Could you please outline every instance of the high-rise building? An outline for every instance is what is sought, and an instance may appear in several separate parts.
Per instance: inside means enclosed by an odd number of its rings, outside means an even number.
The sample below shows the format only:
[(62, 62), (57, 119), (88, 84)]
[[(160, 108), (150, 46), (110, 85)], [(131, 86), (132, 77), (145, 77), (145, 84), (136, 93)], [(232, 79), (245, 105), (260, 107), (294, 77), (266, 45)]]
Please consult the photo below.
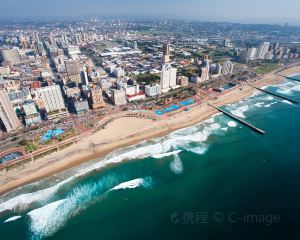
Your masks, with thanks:
[(76, 44), (80, 44), (81, 42), (81, 38), (80, 34), (76, 33), (78, 34), (75, 34), (75, 42)]
[(247, 59), (252, 60), (256, 58), (257, 56), (257, 48), (251, 47), (253, 48), (249, 48), (247, 52)]
[(224, 74), (232, 74), (233, 72), (234, 65), (231, 61), (227, 60), (229, 61), (225, 61), (223, 65), (222, 72)]
[(68, 43), (68, 39), (66, 34), (62, 34), (62, 41), (66, 46)]
[(38, 32), (34, 32), (34, 39), (36, 43), (41, 43), (40, 39), (39, 34)]
[(206, 65), (206, 67), (202, 67), (200, 70), (200, 75), (201, 81), (200, 79), (201, 83), (203, 81), (207, 81), (209, 78), (209, 69)]
[(6, 92), (4, 90), (0, 90), (0, 120), (6, 131), (9, 132), (13, 131), (17, 129), (21, 126), (21, 124), (12, 106), (8, 96)]
[(162, 66), (162, 68), (160, 82), (162, 92), (166, 92), (170, 90), (170, 88), (178, 86), (176, 84), (177, 73), (177, 69), (172, 67), (171, 66), (170, 64), (166, 64)]
[(257, 58), (260, 59), (265, 59), (270, 47), (270, 43), (268, 42), (263, 42), (260, 46), (257, 53)]
[(113, 70), (114, 77), (115, 76), (117, 78), (119, 78), (124, 77), (125, 73), (124, 69), (120, 67), (116, 68)]
[(207, 67), (209, 73), (210, 67), (210, 63), (209, 56), (208, 55), (204, 55), (204, 57), (203, 61), (204, 67)]
[(163, 64), (166, 64), (170, 62), (170, 57), (171, 49), (169, 44), (167, 43), (163, 45)]
[(66, 108), (64, 102), (61, 91), (60, 87), (57, 85), (51, 85), (53, 86), (49, 86), (37, 89), (37, 93), (38, 97), (42, 99), (44, 103), (46, 111), (49, 113), (50, 112), (62, 110)]
[(163, 55), (170, 55), (171, 51), (170, 45), (167, 43), (163, 45)]
[(49, 38), (51, 46), (56, 46), (56, 44), (55, 35), (52, 33), (50, 33)]
[(91, 104), (93, 109), (101, 108), (101, 107), (105, 106), (105, 103), (103, 99), (102, 90), (100, 87), (93, 87), (91, 90)]
[(111, 91), (113, 103), (117, 106), (128, 104), (127, 103), (125, 90), (112, 89)]
[(78, 61), (66, 61), (65, 64), (67, 72), (68, 78), (71, 81), (77, 84), (81, 83), (81, 75), (80, 62)]

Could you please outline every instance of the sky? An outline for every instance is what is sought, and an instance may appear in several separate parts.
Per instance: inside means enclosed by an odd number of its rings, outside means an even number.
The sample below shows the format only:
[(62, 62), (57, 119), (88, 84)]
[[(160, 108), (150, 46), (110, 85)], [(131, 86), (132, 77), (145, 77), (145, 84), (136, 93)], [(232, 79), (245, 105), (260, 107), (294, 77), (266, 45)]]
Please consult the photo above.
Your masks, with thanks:
[(248, 23), (285, 23), (300, 24), (300, 16), (299, 12), (300, 6), (300, 0), (0, 0), (0, 18), (14, 20), (22, 19), (63, 18), (71, 18), (91, 16), (141, 18), (165, 18), (210, 21), (222, 21)]

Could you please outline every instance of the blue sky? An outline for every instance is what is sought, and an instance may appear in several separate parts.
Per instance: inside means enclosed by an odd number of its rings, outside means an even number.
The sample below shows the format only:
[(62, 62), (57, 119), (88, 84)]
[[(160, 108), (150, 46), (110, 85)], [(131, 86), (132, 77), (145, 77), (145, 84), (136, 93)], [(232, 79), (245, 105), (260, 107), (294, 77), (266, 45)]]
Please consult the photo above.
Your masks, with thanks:
[(283, 23), (287, 22), (300, 24), (300, 13), (299, 15), (300, 4), (300, 0), (204, 0), (111, 0), (18, 0), (0, 0), (1, 11), (0, 18), (8, 18), (13, 19), (20, 18), (67, 17), (98, 16), (125, 16), (138, 18), (161, 17), (169, 18), (192, 19), (214, 21), (225, 21), (249, 23)]

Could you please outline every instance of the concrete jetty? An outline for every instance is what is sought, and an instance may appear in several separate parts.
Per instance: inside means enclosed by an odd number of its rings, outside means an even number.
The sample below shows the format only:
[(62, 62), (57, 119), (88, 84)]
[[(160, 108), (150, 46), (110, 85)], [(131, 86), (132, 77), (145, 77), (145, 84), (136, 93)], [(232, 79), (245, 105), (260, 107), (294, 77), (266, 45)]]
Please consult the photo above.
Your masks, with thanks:
[(237, 117), (232, 114), (225, 111), (220, 108), (209, 103), (208, 104), (208, 105), (216, 109), (226, 115), (235, 120), (248, 127), (256, 132), (260, 134), (266, 134), (266, 132), (245, 121)]
[(272, 95), (277, 97), (288, 101), (295, 104), (298, 104), (299, 102), (290, 98), (286, 96), (284, 96), (280, 94), (275, 93), (268, 90), (259, 88), (252, 85), (248, 85), (250, 86), (265, 93)]

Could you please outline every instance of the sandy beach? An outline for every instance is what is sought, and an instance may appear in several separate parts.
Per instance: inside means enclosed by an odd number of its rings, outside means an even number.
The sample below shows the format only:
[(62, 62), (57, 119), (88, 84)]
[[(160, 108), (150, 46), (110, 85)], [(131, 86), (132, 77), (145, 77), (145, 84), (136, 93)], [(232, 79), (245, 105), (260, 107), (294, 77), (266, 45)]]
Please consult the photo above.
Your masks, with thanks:
[[(23, 167), (9, 172), (0, 174), (0, 195), (1, 195), (23, 185), (30, 183), (79, 165), (95, 158), (104, 156), (114, 150), (135, 144), (144, 140), (151, 139), (165, 135), (175, 130), (193, 125), (206, 119), (217, 112), (216, 110), (204, 103), (193, 107), (187, 112), (179, 112), (167, 118), (163, 118), (155, 121), (150, 119), (133, 117), (122, 117), (114, 120), (107, 124), (105, 128), (100, 130), (94, 134), (83, 139), (74, 145), (62, 150), (30, 163)], [(245, 84), (224, 93), (211, 103), (217, 106), (233, 103), (252, 95), (255, 90), (251, 87)], [(279, 76), (273, 72), (266, 75), (261, 79), (253, 83), (257, 87), (281, 83), (284, 78)], [(291, 75), (300, 73), (300, 66), (296, 66), (283, 71), (281, 75)]]

